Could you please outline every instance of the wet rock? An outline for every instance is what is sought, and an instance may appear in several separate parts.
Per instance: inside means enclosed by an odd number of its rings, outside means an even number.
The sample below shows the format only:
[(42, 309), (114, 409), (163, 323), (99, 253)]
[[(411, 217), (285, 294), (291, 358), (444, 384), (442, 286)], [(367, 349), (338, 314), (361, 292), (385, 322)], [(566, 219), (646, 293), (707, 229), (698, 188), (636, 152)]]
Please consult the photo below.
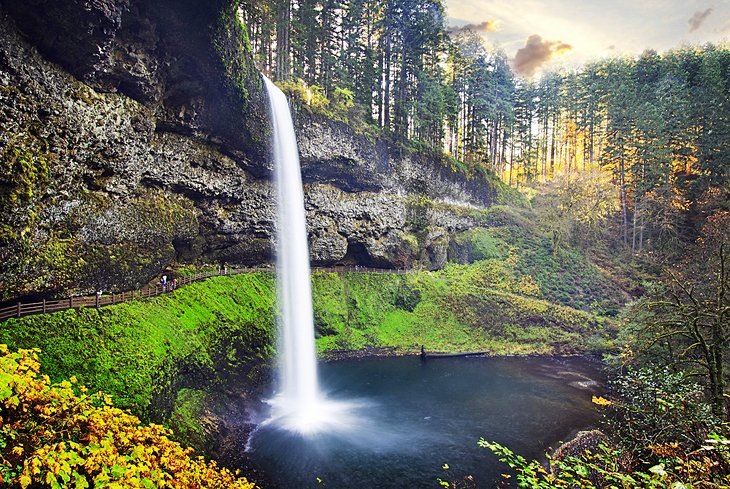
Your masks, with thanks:
[[(150, 281), (173, 263), (215, 263), (259, 265), (272, 261), (276, 210), (268, 143), (267, 105), (238, 21), (226, 2), (106, 0), (91, 3), (78, 0), (4, 0), (0, 8), (0, 152), (4, 166), (22, 159), (26, 173), (1, 178), (7, 192), (0, 195), (0, 210), (4, 216), (0, 236), (0, 302), (26, 296), (41, 297), (136, 288)], [(407, 153), (357, 133), (350, 126), (299, 110), (295, 120), (301, 154), (311, 258), (316, 265), (348, 264), (394, 268), (420, 266), (433, 269), (444, 265), (451, 235), (479, 224), (470, 213), (495, 201), (493, 183), (454, 172), (438, 155)]]

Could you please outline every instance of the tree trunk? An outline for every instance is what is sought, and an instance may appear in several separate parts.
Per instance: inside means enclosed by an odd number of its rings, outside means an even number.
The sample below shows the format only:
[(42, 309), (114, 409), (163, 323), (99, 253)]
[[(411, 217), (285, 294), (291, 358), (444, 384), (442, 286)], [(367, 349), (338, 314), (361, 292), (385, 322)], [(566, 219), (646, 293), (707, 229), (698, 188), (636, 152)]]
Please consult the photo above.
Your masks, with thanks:
[(622, 211), (623, 225), (623, 238), (624, 246), (627, 246), (628, 242), (628, 225), (627, 202), (625, 183), (625, 167), (624, 163), (623, 146), (621, 152), (619, 174), (620, 194), (620, 198)]
[(555, 174), (555, 164), (556, 148), (557, 126), (558, 122), (557, 120), (558, 116), (557, 111), (553, 116), (553, 121), (551, 131), (552, 134), (550, 146), (550, 171), (551, 179)]

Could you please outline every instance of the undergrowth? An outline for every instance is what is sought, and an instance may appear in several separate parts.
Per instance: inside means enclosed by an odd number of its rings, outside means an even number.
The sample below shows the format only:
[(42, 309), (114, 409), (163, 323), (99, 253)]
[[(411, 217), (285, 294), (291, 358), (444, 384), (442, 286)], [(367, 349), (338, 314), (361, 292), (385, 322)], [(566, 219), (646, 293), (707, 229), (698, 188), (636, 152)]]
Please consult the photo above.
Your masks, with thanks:
[(487, 351), (496, 355), (521, 354), (560, 354), (584, 352), (610, 347), (613, 323), (585, 312), (519, 294), (520, 282), (514, 282), (515, 291), (499, 289), (506, 284), (492, 281), (489, 275), (489, 262), (480, 262), (467, 266), (452, 266), (440, 272), (419, 272), (405, 275), (356, 273), (340, 274), (321, 272), (315, 273), (313, 283), (315, 323), (318, 332), (317, 347), (320, 352), (360, 349), (368, 347), (394, 347), (404, 352), (415, 352), (423, 345), (429, 351)]
[(42, 375), (36, 350), (9, 351), (6, 345), (0, 344), (0, 456), (0, 486), (12, 488), (54, 488), (71, 487), (82, 489), (91, 487), (140, 488), (229, 488), (252, 489), (254, 485), (212, 462), (190, 456), (192, 451), (170, 440), (171, 432), (158, 425), (143, 426), (137, 418), (114, 406), (110, 398), (101, 392), (93, 394), (74, 377), (54, 384), (47, 375)]

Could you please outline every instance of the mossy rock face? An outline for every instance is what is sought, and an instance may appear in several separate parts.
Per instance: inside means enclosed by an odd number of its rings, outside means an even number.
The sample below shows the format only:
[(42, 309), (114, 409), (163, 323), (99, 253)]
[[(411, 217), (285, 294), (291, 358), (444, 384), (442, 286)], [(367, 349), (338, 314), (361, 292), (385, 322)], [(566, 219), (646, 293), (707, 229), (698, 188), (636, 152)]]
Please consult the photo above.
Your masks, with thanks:
[[(249, 58), (238, 61), (239, 80), (252, 78), (245, 98), (226, 81), (235, 74), (224, 67), (212, 35), (231, 3), (159, 2), (150, 5), (120, 1), (97, 2), (86, 10), (76, 2), (46, 2), (40, 0), (31, 7), (14, 1), (6, 2), (0, 20), (0, 56), (6, 61), (0, 68), (0, 208), (0, 301), (19, 298), (61, 297), (98, 290), (129, 290), (142, 286), (174, 262), (212, 261), (220, 256), (232, 262), (242, 253), (258, 250), (250, 261), (260, 263), (270, 258), (263, 243), (271, 229), (269, 185), (252, 177), (253, 155), (261, 162), (258, 173), (267, 174), (266, 141), (256, 142), (239, 128), (251, 123), (260, 129), (265, 123), (246, 113), (266, 114), (256, 101), (261, 98), (260, 79)], [(245, 33), (234, 15), (228, 42), (243, 46)], [(241, 238), (253, 235), (254, 227), (260, 240), (239, 254), (234, 246)], [(29, 38), (44, 55), (58, 62), (76, 78), (41, 56), (29, 43)], [(179, 63), (198, 66), (200, 71), (179, 70)], [(224, 246), (215, 238), (226, 229)], [(96, 18), (88, 32), (81, 27)], [(195, 48), (185, 51), (188, 44), (199, 41)], [(87, 47), (96, 53), (87, 59)], [(173, 87), (176, 94), (162, 93)]]
[(506, 259), (508, 256), (508, 250), (506, 244), (500, 239), (494, 237), (488, 228), (474, 228), (454, 235), (449, 244), (448, 252), (449, 260), (458, 263), (465, 264), (480, 260), (491, 259)]
[(15, 250), (1, 272), (0, 300), (19, 295), (71, 293), (89, 293), (101, 288), (107, 290), (130, 290), (149, 281), (166, 265), (176, 259), (175, 243), (194, 241), (199, 233), (197, 213), (191, 200), (178, 195), (167, 195), (157, 191), (149, 191), (126, 202), (120, 202), (89, 194), (77, 200), (75, 208), (71, 210), (51, 228), (43, 217), (53, 211), (53, 207), (45, 207), (31, 235), (19, 237), (0, 249), (5, 252)]

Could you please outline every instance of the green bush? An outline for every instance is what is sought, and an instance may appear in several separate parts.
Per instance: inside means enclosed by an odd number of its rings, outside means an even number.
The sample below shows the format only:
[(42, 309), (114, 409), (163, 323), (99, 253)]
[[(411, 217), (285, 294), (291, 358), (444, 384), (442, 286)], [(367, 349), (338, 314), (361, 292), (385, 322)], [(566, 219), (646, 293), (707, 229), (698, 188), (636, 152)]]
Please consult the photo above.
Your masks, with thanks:
[(606, 417), (606, 421), (617, 443), (630, 452), (638, 455), (645, 459), (652, 459), (650, 447), (679, 442), (685, 448), (694, 450), (701, 447), (709, 432), (720, 423), (713, 415), (711, 407), (705, 400), (703, 388), (685, 373), (674, 370), (668, 367), (645, 367), (640, 369), (630, 369), (612, 381), (612, 387), (615, 394)]
[(578, 456), (570, 456), (560, 459), (549, 459), (550, 467), (546, 468), (538, 460), (529, 460), (497, 443), (480, 440), (479, 445), (490, 450), (516, 472), (517, 483), (519, 487), (535, 489), (551, 489), (563, 487), (579, 489), (634, 489), (638, 488), (653, 489), (726, 488), (730, 482), (728, 470), (730, 463), (730, 439), (712, 433), (705, 442), (701, 450), (689, 452), (675, 445), (653, 447), (662, 460), (655, 464), (633, 469), (625, 467), (626, 453), (603, 444), (594, 451), (588, 450)]

